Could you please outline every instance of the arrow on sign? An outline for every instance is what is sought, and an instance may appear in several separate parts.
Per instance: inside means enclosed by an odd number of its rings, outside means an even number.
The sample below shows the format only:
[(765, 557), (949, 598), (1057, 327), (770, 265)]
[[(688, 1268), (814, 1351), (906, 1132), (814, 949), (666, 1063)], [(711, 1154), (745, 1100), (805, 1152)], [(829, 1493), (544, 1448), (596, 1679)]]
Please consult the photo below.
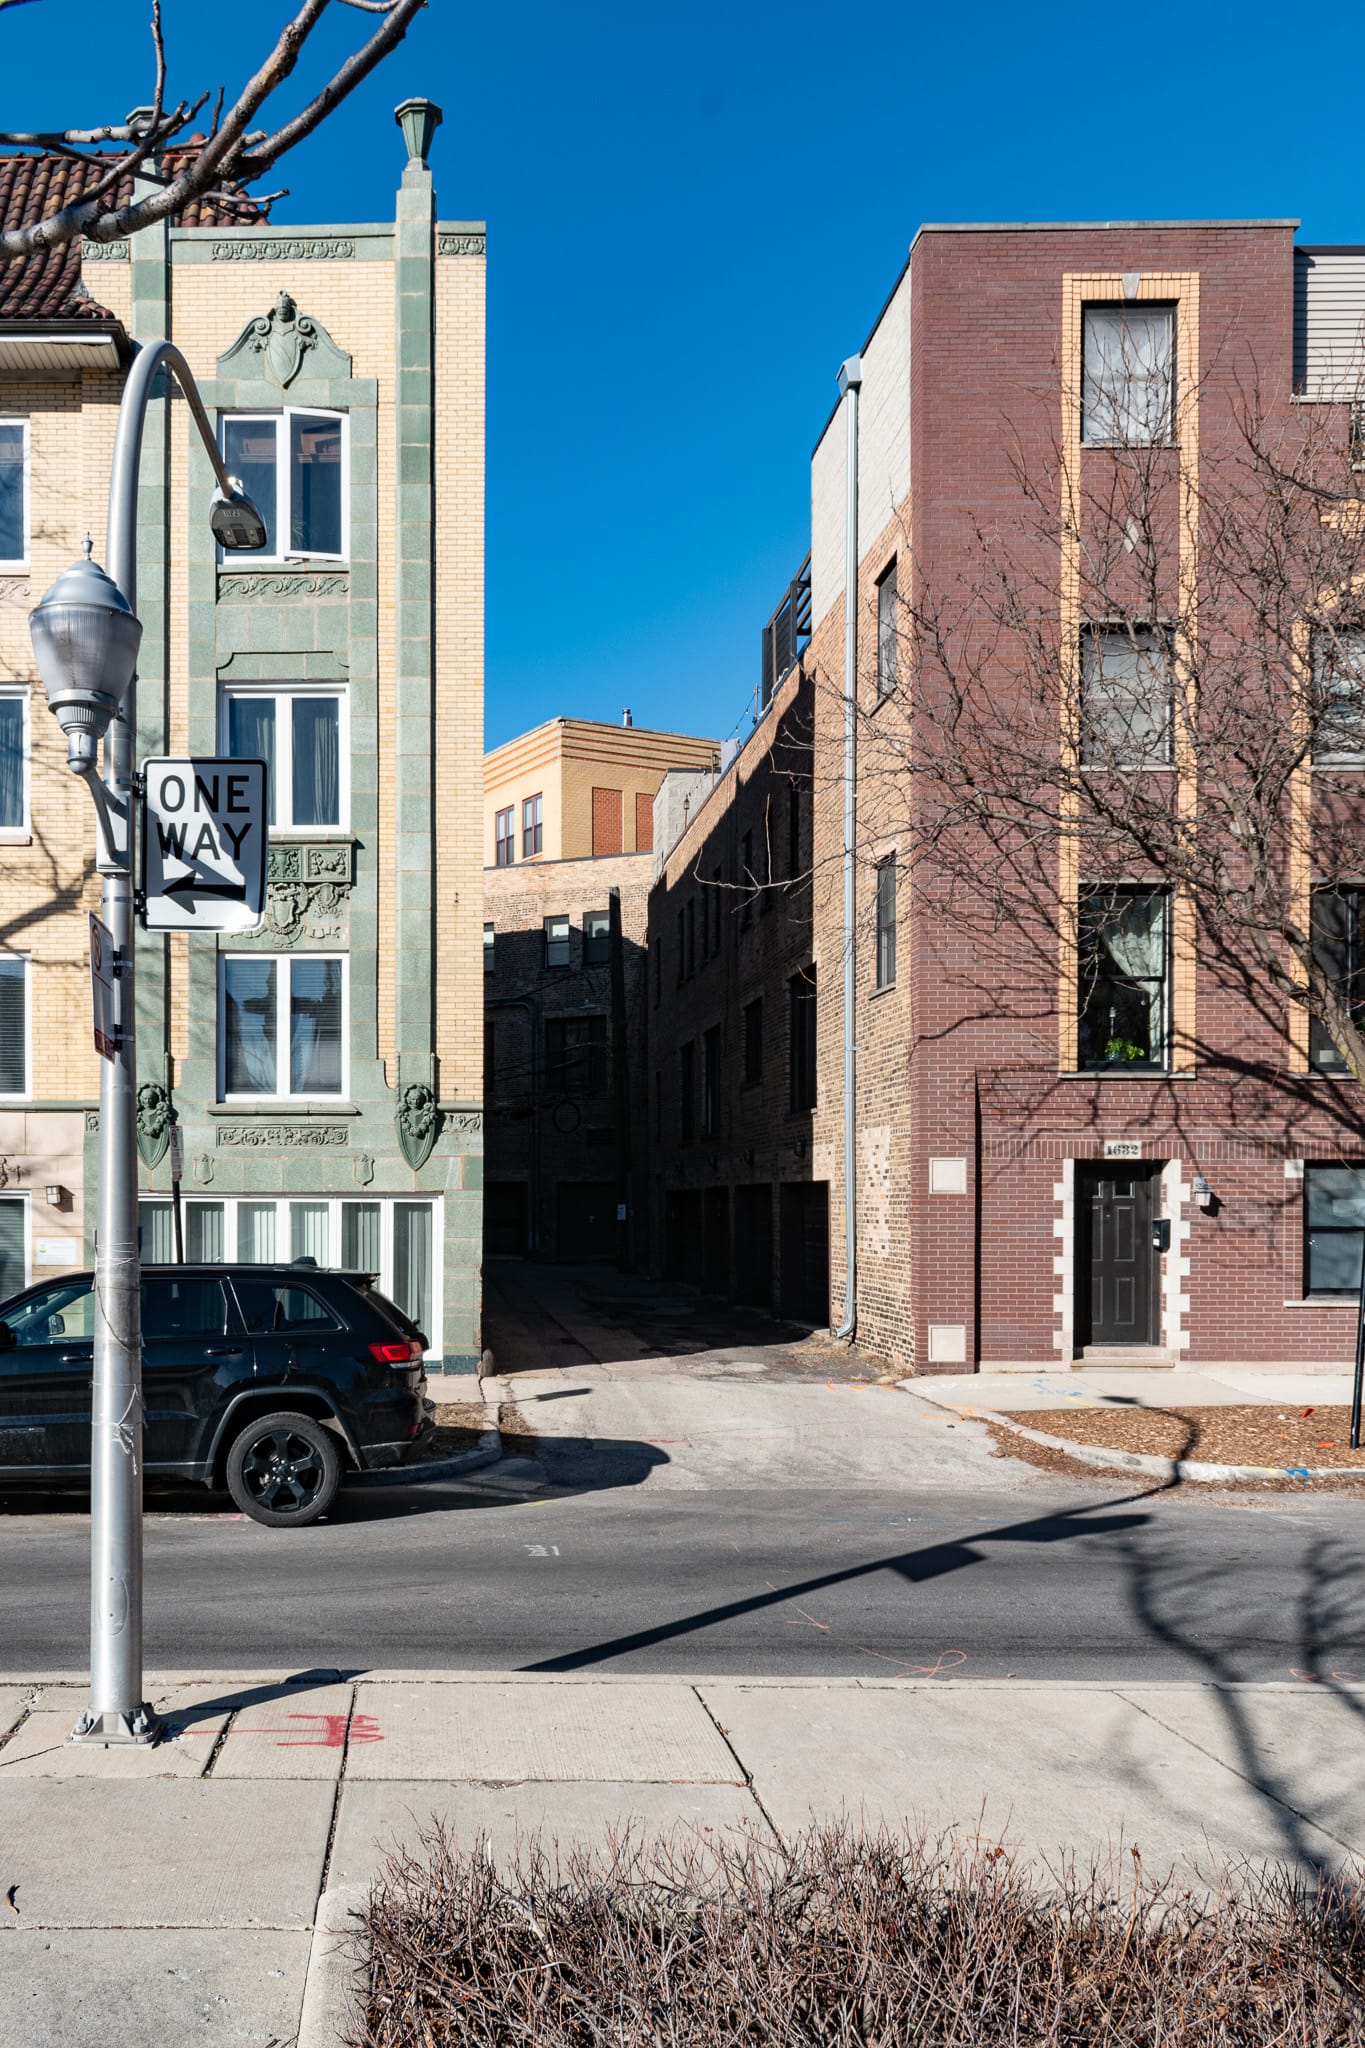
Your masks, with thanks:
[(192, 875), (188, 875), (163, 885), (161, 894), (169, 896), (181, 895), (186, 896), (197, 895), (207, 897), (246, 902), (246, 885), (239, 883), (210, 883)]

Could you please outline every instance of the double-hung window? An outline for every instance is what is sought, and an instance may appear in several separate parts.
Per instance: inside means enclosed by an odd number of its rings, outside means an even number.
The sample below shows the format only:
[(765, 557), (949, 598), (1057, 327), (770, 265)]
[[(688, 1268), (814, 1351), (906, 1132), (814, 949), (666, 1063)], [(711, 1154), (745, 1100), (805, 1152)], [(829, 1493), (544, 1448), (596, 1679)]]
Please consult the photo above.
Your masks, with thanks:
[(1175, 358), (1175, 307), (1124, 302), (1089, 305), (1083, 309), (1082, 438), (1087, 445), (1116, 446), (1167, 445), (1174, 439)]
[(886, 697), (895, 689), (898, 678), (899, 622), (898, 611), (898, 574), (897, 563), (894, 558), (877, 583), (877, 662), (876, 685), (878, 699)]
[(600, 1013), (575, 1017), (547, 1019), (545, 1023), (545, 1086), (550, 1093), (569, 1095), (599, 1094), (605, 1091), (608, 1083), (607, 1050), (607, 1018)]
[(29, 1010), (30, 980), (28, 957), (21, 955), (0, 953), (0, 1099), (22, 1099), (30, 1093), (29, 1070), (30, 1023)]
[[(1326, 975), (1343, 1007), (1357, 1025), (1365, 1020), (1365, 962), (1362, 958), (1362, 910), (1365, 891), (1358, 887), (1336, 886), (1314, 889), (1312, 900), (1312, 934), (1314, 959)], [(1348, 1070), (1345, 1060), (1324, 1026), (1316, 1017), (1310, 1019), (1309, 1048), (1311, 1067), (1320, 1072), (1345, 1074)]]
[(219, 1098), (322, 1098), (343, 1096), (346, 1082), (346, 957), (304, 953), (281, 955), (244, 953), (220, 955)]
[(813, 965), (791, 979), (789, 983), (789, 1107), (794, 1111), (813, 1109), (817, 1103), (817, 993), (816, 970)]
[(600, 965), (610, 963), (610, 913), (606, 910), (585, 912), (583, 926), (584, 948), (584, 959), (586, 965)]
[(543, 844), (543, 796), (538, 793), (523, 800), (522, 811), (522, 857), (526, 858), (541, 854)]
[(483, 929), (483, 948), (484, 970), (487, 975), (496, 972), (496, 929), (493, 923), (485, 922)]
[(720, 1120), (721, 1054), (721, 1031), (719, 1026), (712, 1026), (704, 1033), (702, 1044), (702, 1136), (713, 1139), (719, 1134)]
[(547, 916), (543, 921), (544, 939), (544, 966), (548, 969), (569, 967), (571, 960), (570, 918), (567, 914)]
[(0, 571), (26, 570), (28, 566), (29, 518), (29, 430), (27, 420), (0, 420)]
[(1168, 765), (1171, 759), (1172, 681), (1169, 640), (1165, 632), (1145, 626), (1119, 625), (1088, 627), (1082, 638), (1081, 762), (1084, 766), (1117, 770)]
[(29, 821), (29, 737), (30, 693), (26, 685), (0, 687), (0, 834), (26, 832)]
[(1365, 1243), (1365, 1171), (1350, 1166), (1304, 1163), (1304, 1296), (1355, 1296), (1360, 1291), (1363, 1247)]
[(895, 856), (878, 864), (876, 871), (876, 987), (882, 989), (894, 986), (896, 979), (897, 880)]
[(265, 760), (267, 771), (268, 813), (271, 829), (287, 831), (320, 831), (344, 827), (348, 821), (350, 747), (347, 731), (347, 693), (338, 687), (268, 687), (225, 690), (223, 697), (223, 744), (230, 757)]
[(1315, 763), (1365, 766), (1365, 631), (1354, 629), (1321, 633), (1315, 637), (1313, 657), (1312, 753)]
[(495, 866), (502, 868), (515, 863), (514, 809), (509, 806), (498, 811), (495, 816)]
[(267, 532), (265, 548), (253, 553), (234, 552), (234, 562), (299, 559), (344, 560), (348, 551), (348, 422), (345, 413), (286, 408), (275, 414), (224, 414), (221, 424), (223, 456), (228, 473), (237, 476), (263, 516)]
[(1167, 889), (1102, 885), (1085, 887), (1079, 901), (1078, 1059), (1083, 1071), (1162, 1068), (1167, 1064), (1169, 1043), (1170, 901)]

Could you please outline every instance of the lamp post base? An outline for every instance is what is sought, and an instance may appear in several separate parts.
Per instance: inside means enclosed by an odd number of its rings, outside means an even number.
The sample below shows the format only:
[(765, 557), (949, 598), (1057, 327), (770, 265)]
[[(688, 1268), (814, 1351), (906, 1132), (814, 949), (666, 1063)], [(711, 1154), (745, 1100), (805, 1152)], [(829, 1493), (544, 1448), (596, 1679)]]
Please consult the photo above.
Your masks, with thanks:
[(102, 1747), (147, 1746), (156, 1743), (164, 1733), (164, 1725), (146, 1703), (130, 1714), (113, 1711), (100, 1714), (88, 1710), (81, 1715), (68, 1738), (68, 1743)]

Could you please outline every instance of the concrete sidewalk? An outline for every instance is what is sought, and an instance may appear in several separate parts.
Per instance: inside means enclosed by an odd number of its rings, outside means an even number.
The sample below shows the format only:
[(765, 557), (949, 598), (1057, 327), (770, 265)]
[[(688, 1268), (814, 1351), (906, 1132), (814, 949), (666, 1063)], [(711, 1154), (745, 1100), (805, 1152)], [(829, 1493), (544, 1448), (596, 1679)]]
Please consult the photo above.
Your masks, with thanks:
[(0, 1690), (0, 2048), (180, 2048), (189, 2039), (271, 2048), (335, 2048), (343, 2034), (351, 1971), (339, 1943), (391, 1846), (413, 1843), (423, 1822), (440, 1814), (466, 1843), (483, 1832), (497, 1854), (536, 1829), (567, 1847), (632, 1818), (651, 1831), (687, 1824), (791, 1835), (813, 1820), (840, 1814), (1003, 1841), (1040, 1856), (1139, 1845), (1148, 1873), (1244, 1857), (1332, 1867), (1365, 1854), (1365, 1672), (1305, 1673), (1287, 1684), (1258, 1686), (1017, 1684), (955, 1681), (948, 1652), (935, 1674), (803, 1682), (369, 1674), (169, 1674), (154, 1691), (171, 1739), (151, 1752), (66, 1747), (83, 1688), (50, 1679)]
[(1066, 1408), (1115, 1406), (1161, 1408), (1250, 1405), (1332, 1406), (1350, 1403), (1352, 1380), (1351, 1371), (1274, 1370), (1237, 1366), (1186, 1368), (1167, 1369), (1087, 1368), (1053, 1371), (926, 1375), (900, 1380), (900, 1387), (933, 1404), (970, 1414), (973, 1410), (1012, 1413)]

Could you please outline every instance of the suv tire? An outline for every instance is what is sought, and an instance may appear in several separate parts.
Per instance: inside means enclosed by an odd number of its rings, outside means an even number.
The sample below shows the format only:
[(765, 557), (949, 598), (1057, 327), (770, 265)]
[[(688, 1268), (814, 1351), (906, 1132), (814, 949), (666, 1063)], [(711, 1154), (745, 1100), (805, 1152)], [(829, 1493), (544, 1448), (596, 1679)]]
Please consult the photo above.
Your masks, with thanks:
[(246, 1516), (268, 1527), (305, 1527), (328, 1511), (340, 1486), (341, 1464), (334, 1434), (316, 1419), (299, 1413), (281, 1412), (261, 1416), (248, 1423), (232, 1441), (226, 1457), (225, 1478), (231, 1498)]

